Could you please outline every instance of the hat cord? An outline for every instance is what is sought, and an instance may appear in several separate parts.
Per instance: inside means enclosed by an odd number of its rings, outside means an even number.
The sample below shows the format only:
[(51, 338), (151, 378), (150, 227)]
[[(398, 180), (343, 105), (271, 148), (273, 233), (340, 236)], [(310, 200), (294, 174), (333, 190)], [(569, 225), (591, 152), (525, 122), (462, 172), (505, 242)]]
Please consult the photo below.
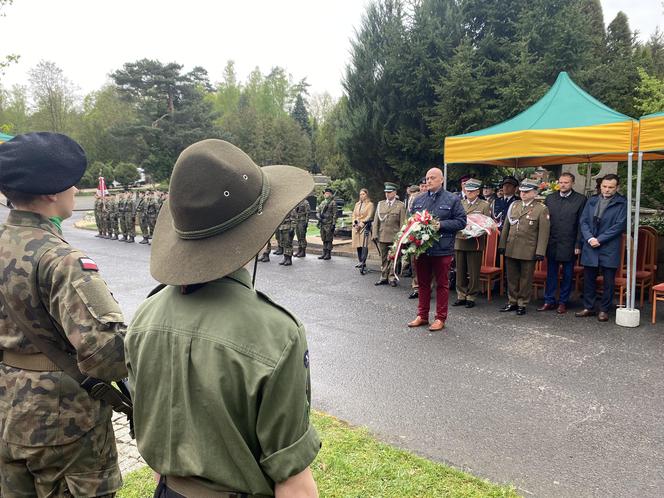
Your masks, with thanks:
[(211, 227), (198, 230), (193, 230), (189, 231), (181, 230), (174, 226), (174, 230), (181, 239), (188, 240), (194, 240), (208, 238), (220, 234), (237, 226), (255, 214), (262, 214), (264, 201), (268, 198), (270, 191), (269, 179), (261, 169), (262, 183), (261, 193), (253, 203), (244, 210), (232, 218), (218, 225)]

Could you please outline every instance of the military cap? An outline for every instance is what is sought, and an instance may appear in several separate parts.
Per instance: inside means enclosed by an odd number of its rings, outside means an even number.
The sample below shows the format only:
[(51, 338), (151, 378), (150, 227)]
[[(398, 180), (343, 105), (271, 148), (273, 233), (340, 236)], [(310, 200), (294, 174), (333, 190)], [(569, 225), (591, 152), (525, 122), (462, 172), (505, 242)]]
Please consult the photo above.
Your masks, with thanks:
[(479, 180), (473, 178), (469, 178), (465, 183), (465, 189), (468, 191), (472, 191), (479, 190), (482, 186), (482, 182)]
[(397, 189), (397, 185), (393, 183), (389, 182), (385, 182), (384, 185), (384, 192), (395, 192)]
[(507, 183), (514, 185), (515, 187), (519, 186), (519, 182), (518, 181), (515, 177), (510, 175), (511, 176), (505, 176), (502, 180), (500, 184), (501, 186)]
[(38, 132), (19, 135), (0, 145), (0, 187), (18, 192), (37, 195), (54, 194), (65, 191), (79, 182), (83, 175), (87, 166), (87, 159), (85, 153), (79, 144), (70, 138), (62, 134), (47, 132)]
[(521, 191), (529, 191), (534, 189), (538, 189), (540, 183), (536, 180), (527, 178), (523, 180), (522, 181), (519, 187), (520, 192)]
[(427, 178), (423, 177), (419, 180), (419, 183), (420, 185), (425, 184), (427, 183), (426, 179)]
[(334, 190), (332, 188), (328, 187), (327, 186), (324, 190), (325, 193), (329, 193), (334, 194)]
[(486, 190), (486, 188), (495, 190), (497, 187), (496, 183), (491, 181), (486, 181), (485, 183), (484, 181), (483, 188), (485, 188)]
[(408, 192), (412, 193), (416, 193), (420, 191), (420, 189), (419, 185), (412, 185), (408, 187)]

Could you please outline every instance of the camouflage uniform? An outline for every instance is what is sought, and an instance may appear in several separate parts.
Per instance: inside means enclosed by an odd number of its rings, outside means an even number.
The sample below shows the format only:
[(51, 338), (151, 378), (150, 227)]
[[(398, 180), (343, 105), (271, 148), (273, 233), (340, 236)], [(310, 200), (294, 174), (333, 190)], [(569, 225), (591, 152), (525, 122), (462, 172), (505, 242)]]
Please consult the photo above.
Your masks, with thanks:
[(293, 242), (297, 220), (297, 216), (296, 209), (293, 209), (284, 219), (281, 223), (278, 228), (283, 249), (284, 256), (293, 256)]
[(148, 196), (146, 203), (146, 210), (148, 229), (148, 237), (152, 238), (153, 235), (159, 208), (157, 200), (152, 196)]
[(101, 197), (97, 196), (95, 197), (94, 210), (95, 223), (98, 231), (98, 236), (102, 236), (103, 232), (103, 212), (102, 214), (103, 206), (103, 201)]
[(135, 203), (132, 195), (128, 197), (125, 201), (125, 214), (124, 219), (127, 237), (126, 240), (129, 242), (134, 242), (135, 234), (135, 226), (136, 220), (135, 207)]
[(143, 238), (144, 239), (140, 242), (144, 244), (148, 242), (148, 238), (149, 234), (147, 214), (146, 210), (147, 202), (144, 194), (139, 196), (136, 207), (136, 214), (140, 227)]
[(106, 215), (105, 217), (107, 234), (108, 238), (118, 238), (117, 221), (117, 201), (112, 197), (110, 197), (105, 201), (106, 205)]
[(126, 207), (127, 201), (123, 194), (119, 200), (117, 204), (118, 215), (119, 227), (123, 238), (119, 240), (127, 240), (127, 234), (126, 217), (125, 219), (126, 211)]
[(306, 254), (307, 241), (306, 236), (308, 225), (310, 205), (307, 199), (304, 199), (301, 203), (297, 205), (295, 209), (296, 215), (296, 225), (295, 230), (298, 242), (298, 253), (294, 256), (299, 257), (304, 257)]
[(29, 370), (10, 366), (20, 359), (43, 357), (22, 331), (28, 329), (50, 341), (56, 347), (74, 354), (81, 372), (85, 375), (110, 381), (125, 377), (127, 373), (124, 361), (123, 342), (125, 330), (122, 312), (96, 269), (96, 265), (81, 252), (69, 246), (56, 226), (40, 214), (24, 211), (12, 211), (0, 229), (0, 263), (5, 270), (0, 279), (0, 348), (3, 352), (3, 362), (0, 366), (0, 470), (3, 498), (62, 496), (114, 496), (121, 483), (109, 404), (94, 399), (75, 381), (49, 362)]
[(333, 196), (328, 198), (324, 198), (318, 206), (317, 209), (317, 215), (319, 222), (320, 232), (320, 236), (323, 243), (323, 250), (324, 252), (320, 259), (330, 259), (333, 245), (334, 229), (337, 217), (337, 205)]

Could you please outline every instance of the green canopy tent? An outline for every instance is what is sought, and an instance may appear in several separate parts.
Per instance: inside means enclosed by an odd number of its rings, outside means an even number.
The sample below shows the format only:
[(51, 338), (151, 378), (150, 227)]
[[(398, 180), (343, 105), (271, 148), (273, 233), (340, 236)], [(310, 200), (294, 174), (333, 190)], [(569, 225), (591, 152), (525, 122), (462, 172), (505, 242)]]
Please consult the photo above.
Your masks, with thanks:
[(3, 133), (0, 133), (0, 143), (2, 143), (10, 140), (14, 137)]

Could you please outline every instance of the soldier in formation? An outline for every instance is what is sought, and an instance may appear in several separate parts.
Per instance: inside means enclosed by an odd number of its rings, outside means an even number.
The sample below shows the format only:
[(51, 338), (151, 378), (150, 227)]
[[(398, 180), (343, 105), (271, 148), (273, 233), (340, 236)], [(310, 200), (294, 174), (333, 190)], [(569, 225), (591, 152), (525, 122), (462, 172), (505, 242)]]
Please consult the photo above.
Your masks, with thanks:
[(293, 243), (297, 221), (297, 217), (296, 208), (295, 208), (289, 212), (281, 223), (278, 228), (279, 235), (282, 245), (284, 259), (278, 264), (285, 266), (292, 266), (293, 247)]
[(505, 255), (508, 289), (508, 303), (499, 311), (504, 312), (516, 311), (516, 315), (525, 315), (527, 305), (531, 299), (533, 274), (536, 262), (544, 260), (548, 242), (550, 225), (548, 208), (542, 203), (535, 200), (538, 190), (538, 181), (530, 179), (524, 179), (520, 185), (521, 199), (512, 203), (505, 217), (499, 245), (499, 252)]
[[(457, 298), (452, 306), (464, 306), (469, 309), (475, 306), (475, 300), (480, 290), (480, 272), (483, 252), (486, 242), (486, 233), (478, 238), (463, 239), (458, 232), (455, 239), (456, 280)], [(461, 202), (466, 214), (479, 213), (491, 217), (491, 210), (489, 202), (479, 198), (482, 182), (476, 179), (468, 179), (465, 184), (465, 197)]]
[(306, 198), (295, 207), (296, 218), (296, 224), (295, 231), (298, 243), (298, 252), (293, 256), (299, 258), (302, 257), (306, 257), (306, 253), (307, 241), (306, 237), (307, 233), (310, 207), (308, 200)]
[(104, 202), (102, 197), (99, 193), (95, 194), (94, 211), (95, 222), (98, 232), (97, 237), (103, 237), (103, 232), (104, 228), (103, 223), (103, 206)]
[(132, 192), (128, 191), (125, 194), (125, 214), (124, 218), (125, 226), (126, 231), (125, 242), (133, 243), (135, 238), (135, 228), (136, 220), (135, 205), (134, 196)]
[(146, 208), (147, 204), (145, 191), (140, 191), (138, 199), (136, 206), (136, 216), (138, 220), (142, 235), (142, 239), (138, 244), (149, 244), (149, 235), (148, 222)]
[(147, 195), (146, 206), (146, 211), (148, 231), (147, 239), (152, 239), (154, 233), (154, 229), (156, 222), (157, 217), (159, 210), (159, 201), (158, 192), (154, 192), (150, 190)]
[(384, 186), (385, 200), (381, 200), (378, 204), (375, 213), (372, 226), (372, 240), (378, 244), (381, 257), (381, 277), (374, 285), (385, 285), (389, 283), (390, 286), (397, 287), (397, 282), (395, 277), (394, 262), (389, 257), (389, 250), (396, 236), (406, 219), (406, 211), (404, 203), (396, 198), (397, 187), (394, 183), (386, 182)]
[(114, 497), (122, 483), (111, 416), (111, 405), (88, 390), (77, 378), (116, 381), (127, 376), (124, 355), (125, 327), (121, 310), (98, 271), (94, 261), (67, 243), (61, 229), (61, 222), (72, 215), (78, 183), (85, 172), (87, 160), (83, 149), (69, 137), (55, 133), (31, 133), (17, 136), (0, 147), (0, 190), (15, 206), (0, 229), (0, 266), (11, 269), (0, 282), (0, 349), (3, 356), (0, 366), (0, 418), (2, 422), (0, 457), (1, 494), (5, 498), (32, 497)]
[(323, 245), (323, 253), (317, 259), (330, 260), (332, 252), (334, 233), (336, 227), (337, 213), (337, 206), (334, 197), (334, 191), (329, 187), (324, 189), (324, 198), (317, 207), (317, 211), (318, 225), (320, 229), (320, 234)]
[(117, 240), (123, 241), (127, 241), (127, 234), (126, 217), (125, 215), (126, 211), (127, 197), (125, 192), (118, 194), (119, 199), (117, 203), (117, 216), (121, 237)]

